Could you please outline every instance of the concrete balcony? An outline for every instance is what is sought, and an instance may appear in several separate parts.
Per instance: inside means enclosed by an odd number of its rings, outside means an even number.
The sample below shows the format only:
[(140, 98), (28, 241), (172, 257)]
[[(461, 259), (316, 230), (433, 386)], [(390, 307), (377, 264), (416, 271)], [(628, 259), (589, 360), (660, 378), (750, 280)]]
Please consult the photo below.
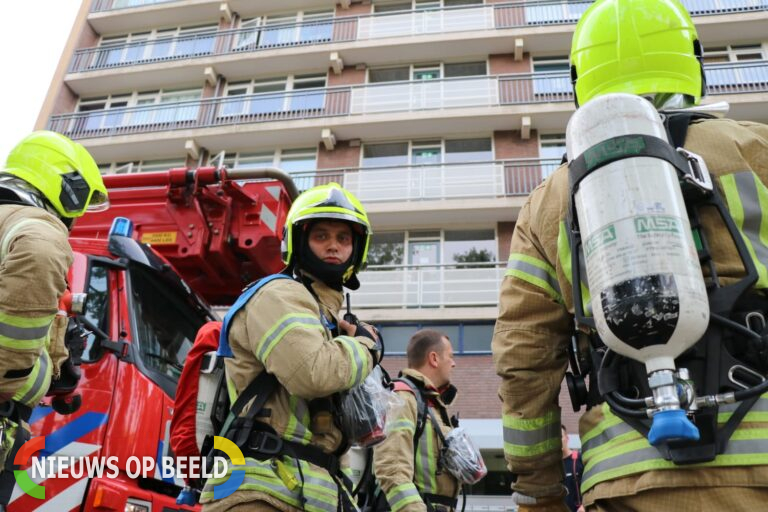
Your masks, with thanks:
[(438, 308), (461, 307), (489, 307), (489, 313), (494, 312), (498, 300), (500, 285), (504, 276), (506, 263), (496, 262), (430, 265), (407, 265), (370, 267), (359, 274), (361, 289), (352, 293), (352, 303), (357, 308), (389, 309), (394, 308)]
[[(136, 154), (169, 155), (175, 146), (179, 151), (191, 137), (198, 145), (216, 152), (246, 147), (254, 150), (273, 147), (289, 139), (296, 145), (314, 145), (319, 142), (321, 129), (330, 128), (338, 140), (421, 137), (438, 133), (447, 136), (464, 133), (514, 129), (520, 127), (522, 117), (530, 117), (532, 129), (562, 131), (574, 108), (569, 78), (565, 73), (537, 73), (374, 84), (214, 98), (57, 115), (50, 118), (48, 128), (85, 142), (98, 161), (134, 160)], [(710, 101), (725, 100), (731, 103), (731, 118), (764, 121), (768, 118), (768, 61), (708, 65)]]
[[(327, 20), (207, 32), (191, 35), (81, 49), (74, 53), (65, 82), (78, 95), (94, 95), (114, 92), (115, 77), (119, 75), (121, 89), (141, 88), (146, 89), (169, 87), (201, 81), (205, 68), (211, 67), (231, 81), (250, 78), (255, 68), (262, 75), (296, 72), (326, 71), (330, 53), (337, 52), (348, 66), (363, 63), (370, 66), (392, 63), (392, 51), (410, 56), (413, 61), (441, 60), (450, 57), (511, 53), (515, 39), (522, 38), (524, 51), (533, 55), (548, 52), (567, 53), (574, 24), (591, 2), (559, 1), (496, 4), (333, 18)], [(768, 19), (768, 5), (758, 0), (688, 0), (688, 6), (694, 16), (705, 45), (730, 43), (738, 33), (738, 40), (763, 40)], [(192, 0), (192, 4), (183, 11), (185, 15), (207, 6), (206, 2)], [(170, 9), (182, 2), (164, 2), (157, 5)], [(139, 13), (147, 16), (146, 8), (138, 8)]]
[(365, 204), (370, 217), (378, 229), (447, 223), (492, 223), (515, 220), (526, 196), (550, 173), (559, 166), (559, 160), (539, 159), (532, 158), (499, 161), (336, 169), (325, 169), (312, 172), (293, 173), (292, 177), (300, 191), (334, 181), (352, 192)]

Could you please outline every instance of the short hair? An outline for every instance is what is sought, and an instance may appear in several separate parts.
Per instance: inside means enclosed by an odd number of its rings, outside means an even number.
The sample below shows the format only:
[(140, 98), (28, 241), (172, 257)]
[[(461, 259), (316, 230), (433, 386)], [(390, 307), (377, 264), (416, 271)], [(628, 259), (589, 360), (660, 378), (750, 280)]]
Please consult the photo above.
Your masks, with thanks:
[(407, 349), (407, 362), (409, 368), (417, 368), (425, 364), (428, 354), (433, 351), (442, 354), (445, 348), (442, 339), (449, 339), (447, 335), (442, 332), (431, 329), (422, 329), (413, 334), (409, 341)]

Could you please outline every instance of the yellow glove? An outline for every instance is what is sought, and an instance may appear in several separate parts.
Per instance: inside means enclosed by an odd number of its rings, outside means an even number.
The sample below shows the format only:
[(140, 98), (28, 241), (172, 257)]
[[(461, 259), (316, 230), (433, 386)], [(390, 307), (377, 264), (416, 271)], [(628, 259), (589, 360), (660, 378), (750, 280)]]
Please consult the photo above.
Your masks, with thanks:
[(565, 503), (564, 498), (559, 496), (556, 497), (552, 496), (535, 498), (517, 493), (513, 493), (513, 499), (518, 505), (517, 512), (571, 512)]

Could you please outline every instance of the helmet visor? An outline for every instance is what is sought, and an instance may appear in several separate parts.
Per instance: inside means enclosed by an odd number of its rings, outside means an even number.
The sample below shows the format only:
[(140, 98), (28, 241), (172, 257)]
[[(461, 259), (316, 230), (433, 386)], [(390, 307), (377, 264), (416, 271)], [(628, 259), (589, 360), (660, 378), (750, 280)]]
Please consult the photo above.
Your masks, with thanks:
[(109, 201), (108, 196), (100, 191), (94, 191), (87, 206), (86, 211), (95, 212), (104, 211), (108, 209), (110, 205)]

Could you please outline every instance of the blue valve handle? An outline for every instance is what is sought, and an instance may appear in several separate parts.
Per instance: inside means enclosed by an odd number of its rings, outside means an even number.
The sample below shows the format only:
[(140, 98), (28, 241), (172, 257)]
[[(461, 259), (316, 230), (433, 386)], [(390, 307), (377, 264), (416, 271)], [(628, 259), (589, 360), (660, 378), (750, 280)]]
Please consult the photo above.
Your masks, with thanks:
[(197, 496), (194, 490), (188, 487), (185, 487), (178, 496), (176, 502), (177, 505), (184, 505), (193, 506), (197, 504)]
[(678, 440), (683, 441), (697, 441), (700, 436), (698, 428), (689, 420), (685, 412), (681, 409), (660, 411), (653, 416), (651, 428), (648, 435), (648, 439), (651, 445), (657, 446), (665, 442)]

